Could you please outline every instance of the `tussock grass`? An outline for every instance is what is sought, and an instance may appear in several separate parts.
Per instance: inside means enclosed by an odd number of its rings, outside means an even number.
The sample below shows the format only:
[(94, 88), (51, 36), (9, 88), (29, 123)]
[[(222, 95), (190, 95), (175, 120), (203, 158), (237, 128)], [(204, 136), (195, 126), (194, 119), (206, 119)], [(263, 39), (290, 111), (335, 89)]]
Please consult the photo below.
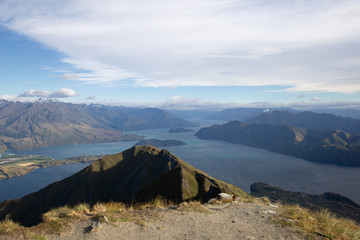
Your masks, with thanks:
[(92, 208), (93, 211), (98, 213), (102, 213), (106, 212), (107, 208), (105, 204), (106, 203), (96, 203)]
[(167, 208), (167, 207), (175, 205), (175, 203), (160, 196), (158, 196), (153, 199), (146, 202), (132, 203), (129, 208), (131, 210), (143, 210), (147, 208)]
[(178, 209), (181, 211), (193, 211), (203, 213), (211, 213), (211, 211), (207, 208), (199, 201), (190, 201), (188, 202), (184, 202), (179, 205)]
[(292, 226), (296, 228), (310, 237), (316, 236), (320, 236), (326, 239), (347, 240), (360, 240), (360, 225), (355, 222), (355, 221), (347, 219), (337, 217), (332, 213), (327, 210), (323, 210), (316, 212), (301, 207), (297, 205), (293, 205), (289, 206), (283, 206), (284, 210), (281, 215), (283, 218), (276, 221), (283, 225), (288, 226)]
[(46, 237), (36, 233), (30, 232), (29, 232), (25, 234), (25, 238), (29, 240), (44, 240), (48, 239)]
[(125, 211), (127, 208), (125, 204), (121, 202), (117, 202), (111, 201), (112, 202), (104, 203), (105, 209), (106, 207), (106, 212), (112, 213), (116, 213)]
[(73, 210), (79, 215), (84, 215), (82, 214), (89, 215), (91, 214), (91, 208), (89, 204), (85, 203), (80, 203), (82, 204), (79, 204), (73, 207)]
[(0, 235), (13, 235), (17, 233), (21, 233), (25, 231), (26, 229), (26, 228), (17, 223), (14, 222), (10, 220), (5, 220), (0, 222)]
[(261, 197), (260, 200), (261, 201), (266, 204), (269, 205), (267, 204), (271, 204), (271, 202), (268, 197), (264, 196), (265, 197)]

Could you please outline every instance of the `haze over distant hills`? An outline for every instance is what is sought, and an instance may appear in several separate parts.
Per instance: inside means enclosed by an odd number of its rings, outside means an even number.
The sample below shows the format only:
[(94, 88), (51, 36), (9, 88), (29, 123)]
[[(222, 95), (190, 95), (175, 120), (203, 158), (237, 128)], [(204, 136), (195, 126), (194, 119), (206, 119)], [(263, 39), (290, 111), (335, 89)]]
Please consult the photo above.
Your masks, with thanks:
[(135, 130), (155, 128), (166, 128), (194, 126), (194, 124), (174, 116), (160, 109), (148, 108), (138, 108), (116, 107), (92, 104), (92, 105), (66, 103), (57, 101), (45, 101), (29, 103), (17, 102), (13, 102), (1, 100), (0, 105), (0, 151), (9, 150), (19, 150), (56, 145), (120, 141), (125, 139), (121, 131), (130, 130)]
[(219, 140), (255, 147), (262, 148), (272, 151), (291, 155), (311, 161), (323, 163), (328, 163), (340, 165), (360, 166), (360, 135), (351, 135), (345, 132), (337, 130), (327, 131), (317, 131), (285, 125), (254, 124), (242, 123), (238, 121), (233, 121), (223, 125), (214, 125), (210, 127), (200, 129), (195, 135), (202, 139)]
[(307, 111), (303, 112), (283, 111), (278, 110), (271, 112), (265, 112), (246, 121), (247, 123), (258, 124), (285, 125), (289, 125), (314, 130), (324, 131), (329, 130), (341, 130), (353, 134), (360, 134), (360, 120), (357, 119), (347, 118), (330, 114), (324, 113), (321, 114)]
[[(277, 108), (247, 108), (243, 107), (245, 108), (237, 108), (225, 109), (209, 116), (206, 118), (216, 120), (230, 121), (237, 120), (242, 122), (250, 119), (265, 112), (269, 112), (274, 111), (279, 109)], [(291, 111), (296, 111), (292, 109), (291, 109)]]
[(67, 205), (75, 205), (81, 203), (85, 203), (94, 204), (98, 202), (120, 201), (125, 203), (150, 200), (158, 196), (177, 202), (194, 199), (206, 201), (217, 196), (219, 192), (224, 192), (244, 197), (248, 196), (244, 191), (233, 185), (218, 180), (209, 176), (205, 173), (189, 165), (166, 150), (161, 150), (151, 146), (137, 146), (120, 153), (106, 156), (79, 172), (61, 181), (53, 183), (37, 192), (28, 195), (22, 198), (14, 200), (10, 200), (0, 203), (0, 219), (11, 219), (24, 225), (29, 226), (34, 225), (41, 221), (41, 214), (52, 208)]

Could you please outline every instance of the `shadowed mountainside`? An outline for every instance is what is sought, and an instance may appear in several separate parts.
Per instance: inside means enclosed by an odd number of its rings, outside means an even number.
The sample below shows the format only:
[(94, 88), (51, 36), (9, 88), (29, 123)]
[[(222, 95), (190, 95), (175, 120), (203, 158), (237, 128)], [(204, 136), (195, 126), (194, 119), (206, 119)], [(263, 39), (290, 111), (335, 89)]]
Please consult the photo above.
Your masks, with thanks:
[(236, 186), (220, 181), (209, 176), (205, 173), (184, 162), (166, 150), (160, 150), (151, 146), (137, 146), (120, 153), (106, 156), (79, 172), (61, 181), (53, 183), (37, 192), (28, 195), (22, 198), (14, 200), (10, 200), (0, 203), (0, 219), (7, 218), (20, 223), (26, 226), (30, 226), (39, 223), (42, 218), (42, 214), (53, 208), (66, 205), (73, 205), (86, 202), (92, 204), (99, 202), (119, 201), (123, 202), (144, 201), (155, 198), (157, 196), (177, 202), (194, 199), (202, 200), (206, 201), (221, 192), (225, 192), (230, 194), (234, 193), (241, 197), (248, 197), (246, 193)]
[(285, 125), (288, 125), (305, 128), (305, 129), (322, 131), (333, 130), (339, 130), (347, 132), (351, 134), (360, 134), (360, 120), (356, 119), (348, 118), (343, 117), (325, 113), (316, 113), (308, 111), (303, 112), (283, 111), (277, 111), (269, 112), (265, 112), (253, 118), (245, 121), (248, 123), (255, 124)]
[(101, 142), (110, 142), (126, 140), (129, 139), (122, 137), (122, 131), (129, 130), (136, 130), (153, 128), (184, 127), (193, 126), (193, 124), (182, 119), (175, 117), (170, 114), (158, 109), (147, 108), (143, 109), (120, 107), (113, 107), (101, 105), (82, 105), (66, 103), (55, 101), (46, 101), (31, 103), (13, 102), (1, 100), (0, 109), (0, 151), (11, 150), (21, 150), (54, 145), (60, 145)]
[(340, 165), (356, 166), (360, 166), (360, 135), (351, 135), (342, 131), (313, 131), (302, 128), (284, 125), (250, 124), (233, 121), (223, 125), (214, 125), (210, 127), (200, 129), (195, 135), (202, 139), (215, 140), (220, 140), (238, 144), (267, 149), (267, 150), (286, 154), (298, 157), (307, 160), (322, 163), (328, 163)]
[(323, 209), (327, 209), (341, 217), (350, 218), (360, 223), (360, 206), (351, 200), (341, 195), (336, 193), (332, 193), (328, 192), (320, 195), (316, 194), (308, 194), (300, 192), (296, 192), (286, 191), (280, 188), (263, 183), (253, 183), (250, 187), (251, 195), (257, 197), (261, 197), (265, 196), (269, 198), (272, 202), (280, 202), (284, 204), (298, 204), (303, 207), (310, 208), (310, 209), (319, 211)]

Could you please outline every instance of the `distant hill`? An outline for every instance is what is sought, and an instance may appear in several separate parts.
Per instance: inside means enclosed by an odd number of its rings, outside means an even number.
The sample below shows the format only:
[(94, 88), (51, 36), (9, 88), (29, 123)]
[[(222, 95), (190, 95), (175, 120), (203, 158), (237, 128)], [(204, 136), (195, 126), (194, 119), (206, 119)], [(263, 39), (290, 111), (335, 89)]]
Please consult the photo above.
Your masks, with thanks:
[[(231, 121), (235, 120), (243, 122), (248, 120), (252, 118), (265, 112), (270, 112), (278, 110), (281, 110), (278, 108), (233, 108), (229, 109), (225, 109), (209, 116), (207, 119), (218, 120), (227, 121)], [(288, 110), (295, 111), (297, 110), (289, 109), (280, 109), (283, 110)]]
[(194, 131), (192, 129), (178, 128), (172, 128), (167, 132), (172, 133), (178, 133), (187, 132)]
[(240, 121), (245, 121), (262, 113), (267, 109), (265, 108), (234, 108), (230, 109), (225, 109), (209, 116), (208, 119), (216, 120), (229, 121), (237, 120)]
[(266, 112), (246, 121), (247, 123), (258, 124), (284, 125), (288, 125), (305, 128), (311, 130), (317, 130), (321, 131), (332, 130), (341, 130), (353, 134), (360, 134), (360, 120), (356, 119), (348, 118), (343, 117), (325, 113), (316, 113), (307, 111), (303, 112), (281, 111), (275, 111), (271, 112)]
[(22, 150), (37, 147), (42, 147), (54, 145), (61, 145), (85, 143), (106, 142), (122, 141), (129, 138), (122, 138), (122, 131), (129, 130), (137, 130), (153, 128), (160, 128), (183, 127), (194, 126), (194, 124), (174, 116), (162, 110), (151, 108), (146, 108), (142, 109), (138, 108), (114, 107), (94, 104), (90, 105), (65, 103), (57, 101), (46, 101), (30, 103), (13, 102), (2, 100), (0, 103), (0, 151), (11, 150)]
[(10, 200), (0, 203), (0, 220), (7, 218), (27, 226), (35, 225), (41, 221), (41, 214), (52, 208), (67, 205), (74, 205), (80, 203), (85, 203), (94, 204), (98, 202), (120, 201), (127, 203), (135, 201), (143, 202), (158, 196), (177, 202), (193, 199), (202, 200), (206, 201), (217, 196), (219, 192), (234, 193), (241, 197), (249, 196), (239, 188), (213, 178), (201, 171), (184, 162), (166, 150), (162, 150), (149, 146), (137, 146), (120, 153), (106, 156), (79, 172), (61, 181), (53, 183), (37, 192), (28, 195), (22, 198), (14, 200)]
[(188, 110), (181, 110), (163, 109), (166, 111), (178, 117), (185, 119), (206, 119), (210, 116), (218, 112), (218, 110), (208, 110), (204, 109)]
[(165, 147), (174, 146), (187, 145), (183, 142), (178, 140), (166, 140), (150, 139), (146, 139), (148, 140), (143, 140), (136, 143), (135, 146), (143, 146), (150, 145), (156, 147)]
[(328, 163), (340, 165), (356, 166), (360, 166), (360, 135), (351, 135), (342, 131), (315, 131), (302, 128), (285, 125), (252, 124), (244, 123), (237, 121), (233, 121), (223, 125), (214, 125), (210, 127), (200, 129), (195, 135), (202, 139), (219, 140), (255, 147), (266, 149), (270, 151), (282, 153), (298, 157), (307, 160), (322, 163)]
[(280, 202), (284, 204), (298, 204), (303, 207), (309, 208), (313, 210), (320, 211), (324, 209), (327, 209), (341, 217), (350, 218), (360, 223), (360, 206), (351, 200), (341, 195), (336, 193), (332, 193), (328, 192), (323, 194), (309, 194), (300, 192), (296, 192), (286, 191), (280, 188), (263, 183), (253, 183), (250, 187), (251, 194), (256, 197), (268, 197), (271, 201), (276, 202)]
[(316, 108), (312, 109), (309, 109), (309, 111), (311, 111), (319, 113), (326, 113), (340, 116), (344, 117), (348, 117), (356, 119), (360, 119), (360, 109), (350, 109), (344, 108), (346, 109), (331, 108), (333, 109), (327, 108)]

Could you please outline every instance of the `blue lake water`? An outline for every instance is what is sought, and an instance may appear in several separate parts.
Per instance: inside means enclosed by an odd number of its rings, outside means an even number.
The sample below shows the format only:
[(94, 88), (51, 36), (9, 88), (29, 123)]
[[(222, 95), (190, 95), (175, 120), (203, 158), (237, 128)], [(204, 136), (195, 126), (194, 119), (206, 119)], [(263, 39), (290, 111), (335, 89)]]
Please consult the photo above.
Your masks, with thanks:
[[(236, 185), (249, 192), (250, 184), (259, 181), (282, 187), (287, 190), (313, 193), (336, 192), (348, 197), (360, 204), (360, 167), (354, 168), (320, 164), (310, 162), (297, 158), (260, 149), (217, 141), (202, 140), (193, 136), (198, 128), (191, 132), (179, 133), (167, 133), (168, 129), (159, 129), (128, 132), (146, 136), (146, 139), (154, 138), (162, 140), (169, 139), (176, 139), (184, 142), (188, 145), (166, 148), (171, 152), (188, 163), (206, 172), (211, 176)], [(0, 201), (10, 198), (16, 198), (37, 190), (53, 182), (69, 176), (87, 165), (85, 164), (75, 164), (63, 166), (39, 169), (25, 176), (0, 181)], [(57, 159), (61, 159), (73, 156), (111, 154), (120, 152), (134, 145), (136, 142), (124, 142), (120, 143), (104, 143), (51, 147), (18, 152), (15, 153), (22, 154), (43, 155)]]

